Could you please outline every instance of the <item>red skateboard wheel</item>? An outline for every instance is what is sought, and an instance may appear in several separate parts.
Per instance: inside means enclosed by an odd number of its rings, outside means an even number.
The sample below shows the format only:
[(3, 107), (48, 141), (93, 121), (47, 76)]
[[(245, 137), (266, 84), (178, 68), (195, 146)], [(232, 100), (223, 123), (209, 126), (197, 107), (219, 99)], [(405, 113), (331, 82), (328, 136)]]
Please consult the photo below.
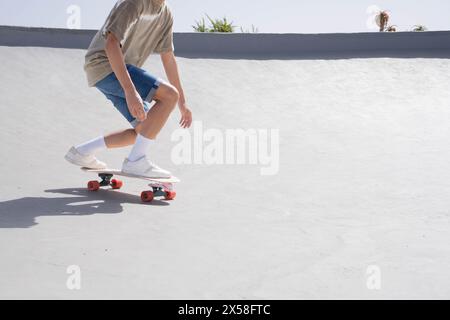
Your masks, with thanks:
[(90, 181), (88, 184), (88, 190), (91, 191), (98, 191), (100, 188), (100, 183), (97, 181)]
[(152, 202), (154, 198), (154, 193), (151, 191), (145, 191), (141, 193), (141, 200), (144, 202)]
[(113, 179), (110, 184), (112, 188), (113, 189), (117, 189), (117, 190), (122, 188), (123, 184), (123, 182), (121, 180)]
[(174, 191), (167, 191), (165, 197), (166, 200), (174, 200), (176, 196), (176, 192)]

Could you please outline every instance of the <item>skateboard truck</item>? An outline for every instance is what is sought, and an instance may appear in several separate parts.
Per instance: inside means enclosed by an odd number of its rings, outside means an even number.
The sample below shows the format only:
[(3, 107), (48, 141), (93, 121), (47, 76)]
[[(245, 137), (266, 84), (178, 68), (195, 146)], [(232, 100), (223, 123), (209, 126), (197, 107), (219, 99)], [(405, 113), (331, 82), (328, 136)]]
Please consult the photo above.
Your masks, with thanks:
[(113, 174), (99, 173), (98, 176), (100, 177), (101, 181), (90, 181), (88, 184), (88, 190), (91, 191), (98, 191), (101, 187), (105, 187), (109, 186), (113, 187), (111, 188), (116, 190), (120, 189), (123, 185), (123, 183), (121, 180), (113, 179)]
[(155, 197), (163, 197), (167, 200), (174, 200), (176, 196), (176, 192), (172, 190), (174, 189), (173, 188), (172, 184), (168, 183), (153, 183), (148, 185), (152, 188), (152, 191), (145, 191), (141, 193), (141, 200), (144, 202), (151, 202), (154, 198)]
[(99, 183), (101, 187), (109, 186), (111, 182), (111, 180), (113, 176), (112, 174), (99, 174), (98, 176), (102, 179)]

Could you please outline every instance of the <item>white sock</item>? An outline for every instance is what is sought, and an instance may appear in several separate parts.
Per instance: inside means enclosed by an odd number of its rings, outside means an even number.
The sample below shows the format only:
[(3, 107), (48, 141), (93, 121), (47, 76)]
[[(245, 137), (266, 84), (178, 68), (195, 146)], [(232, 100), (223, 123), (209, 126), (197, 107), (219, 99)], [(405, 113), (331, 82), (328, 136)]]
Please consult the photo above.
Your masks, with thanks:
[(133, 147), (128, 157), (128, 161), (134, 162), (140, 159), (145, 156), (149, 148), (153, 141), (153, 140), (147, 138), (139, 134), (138, 134), (135, 145)]
[(77, 151), (86, 156), (95, 154), (97, 152), (107, 148), (105, 141), (103, 136), (102, 136), (77, 146), (76, 147)]

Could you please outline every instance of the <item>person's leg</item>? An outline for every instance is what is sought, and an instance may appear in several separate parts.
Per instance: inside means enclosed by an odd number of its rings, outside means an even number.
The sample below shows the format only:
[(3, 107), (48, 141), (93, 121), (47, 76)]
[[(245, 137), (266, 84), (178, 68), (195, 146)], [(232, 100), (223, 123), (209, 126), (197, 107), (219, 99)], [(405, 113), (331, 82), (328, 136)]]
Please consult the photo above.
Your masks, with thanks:
[(126, 147), (135, 144), (138, 134), (150, 140), (155, 140), (158, 134), (164, 126), (167, 120), (179, 99), (179, 95), (177, 90), (172, 85), (164, 83), (161, 83), (155, 93), (153, 97), (156, 103), (147, 114), (147, 119), (143, 122), (137, 124), (136, 129), (131, 129), (123, 130), (108, 134), (104, 137), (106, 145), (108, 149)]
[(122, 167), (123, 172), (153, 178), (168, 178), (172, 175), (170, 172), (159, 167), (148, 159), (147, 153), (151, 145), (153, 144), (159, 133), (167, 121), (171, 113), (175, 107), (179, 99), (179, 94), (175, 87), (166, 83), (161, 83), (152, 98), (157, 102), (147, 114), (146, 120), (137, 124), (136, 128), (137, 136), (136, 142)]
[[(75, 148), (83, 155), (93, 155), (97, 152), (103, 149), (121, 148), (127, 146), (134, 145), (128, 159), (133, 162), (145, 156), (151, 144), (151, 141), (155, 140), (157, 136), (166, 123), (168, 118), (178, 102), (179, 96), (178, 91), (172, 85), (165, 83), (160, 83), (158, 88), (151, 98), (157, 102), (147, 114), (147, 120), (137, 124), (136, 129), (131, 129), (123, 130), (108, 134), (103, 137), (99, 137), (90, 141), (83, 143)], [(124, 102), (122, 98), (118, 97), (109, 97), (117, 108), (124, 114)]]
[[(104, 149), (117, 148), (128, 146), (134, 144), (136, 134), (134, 129), (124, 130), (118, 131), (108, 135), (99, 137), (89, 141), (83, 143), (75, 147), (78, 152), (83, 155), (93, 155), (98, 152)], [(129, 112), (125, 99), (119, 96), (116, 96), (107, 92), (100, 90), (104, 93), (106, 97), (110, 100), (119, 112), (130, 122), (134, 120), (134, 119)]]
[[(114, 73), (110, 75), (95, 85), (113, 104), (116, 108), (132, 125), (135, 129), (122, 130), (109, 134), (104, 137), (107, 148), (120, 148), (135, 144), (137, 136), (137, 132), (144, 126), (136, 122), (136, 120), (129, 111), (123, 90)], [(126, 65), (136, 89), (144, 101), (144, 106), (147, 113), (150, 109), (150, 103), (154, 100), (167, 100), (166, 96), (175, 90), (171, 85), (165, 84), (149, 73), (144, 70), (131, 65)]]
[(83, 143), (75, 147), (79, 153), (85, 156), (92, 155), (102, 150), (107, 148), (104, 137), (102, 136), (96, 138), (89, 141)]
[(175, 88), (168, 84), (161, 83), (153, 98), (157, 101), (155, 105), (148, 113), (147, 118), (144, 122), (138, 124), (136, 129), (129, 129), (117, 131), (84, 143), (76, 147), (82, 154), (93, 154), (105, 148), (109, 149), (126, 147), (135, 144), (138, 132), (144, 137), (151, 140), (155, 140), (157, 135), (161, 130), (166, 122), (171, 112), (175, 106), (178, 100), (178, 93)]
[[(129, 156), (124, 162), (122, 169), (125, 172), (133, 174), (157, 178), (171, 177), (170, 172), (160, 168), (147, 159), (146, 155), (151, 145), (167, 121), (169, 116), (175, 107), (179, 99), (179, 94), (175, 87), (159, 80), (146, 71), (131, 65), (126, 65), (137, 91), (145, 101), (144, 105), (147, 116), (146, 120), (140, 123), (136, 123), (136, 119), (129, 112), (124, 93), (117, 79), (113, 73), (95, 85), (113, 104), (117, 109), (130, 123), (134, 129), (125, 130), (109, 134), (101, 139), (96, 139), (96, 142), (102, 140), (105, 146), (109, 148), (118, 148), (134, 144), (133, 148)], [(85, 157), (73, 147), (69, 153), (74, 154), (69, 158), (76, 158), (76, 161), (71, 162), (80, 165), (85, 164)], [(98, 145), (92, 141), (83, 144), (83, 148), (95, 150)], [(150, 104), (153, 100), (157, 103), (150, 110)], [(98, 161), (92, 154), (88, 157)], [(95, 163), (94, 166), (99, 165)]]
[(156, 102), (156, 103), (150, 110), (147, 114), (147, 118), (136, 126), (137, 133), (142, 135), (148, 139), (155, 140), (162, 129), (166, 123), (171, 113), (174, 109), (179, 99), (179, 93), (175, 87), (167, 83), (161, 83), (155, 94), (153, 98)]
[(138, 134), (150, 140), (155, 140), (157, 136), (164, 126), (179, 99), (179, 94), (175, 87), (166, 83), (160, 83), (158, 88), (152, 98), (157, 103), (148, 111), (146, 120), (137, 124), (135, 129), (130, 129), (118, 131), (107, 135), (104, 137), (107, 148), (120, 148), (129, 146), (135, 144)]
[(65, 157), (68, 161), (76, 165), (93, 169), (103, 169), (107, 167), (106, 164), (98, 160), (95, 156), (96, 153), (104, 149), (120, 148), (135, 144), (137, 134), (135, 129), (126, 129), (128, 130), (123, 130), (112, 133), (105, 136), (104, 135), (71, 148)]
[(127, 130), (123, 130), (112, 133), (109, 134), (104, 137), (106, 145), (108, 149), (119, 148), (126, 147), (135, 144), (136, 140), (137, 134), (135, 129), (125, 129)]
[(161, 83), (155, 93), (153, 97), (156, 103), (147, 114), (146, 120), (137, 124), (136, 129), (137, 137), (136, 142), (127, 159), (132, 162), (136, 161), (145, 156), (148, 149), (166, 123), (170, 115), (177, 103), (179, 98), (179, 94), (175, 87), (166, 83)]

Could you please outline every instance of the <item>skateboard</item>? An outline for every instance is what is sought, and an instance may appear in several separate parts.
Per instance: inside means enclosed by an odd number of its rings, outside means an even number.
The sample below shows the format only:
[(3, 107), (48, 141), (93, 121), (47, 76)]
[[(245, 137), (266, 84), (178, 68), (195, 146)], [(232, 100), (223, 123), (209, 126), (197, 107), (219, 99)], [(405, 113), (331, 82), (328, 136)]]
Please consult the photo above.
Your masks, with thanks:
[(155, 197), (163, 197), (167, 200), (174, 200), (176, 196), (176, 192), (174, 190), (174, 184), (180, 182), (179, 178), (173, 177), (169, 178), (157, 179), (150, 178), (134, 175), (124, 173), (120, 170), (112, 169), (107, 169), (97, 170), (85, 168), (81, 168), (84, 172), (97, 174), (102, 181), (93, 180), (88, 182), (87, 187), (89, 191), (97, 191), (102, 187), (106, 187), (110, 186), (112, 189), (117, 190), (121, 189), (123, 185), (123, 181), (117, 179), (113, 179), (114, 176), (138, 179), (147, 181), (152, 190), (150, 191), (143, 191), (141, 194), (141, 200), (144, 202), (152, 202)]

